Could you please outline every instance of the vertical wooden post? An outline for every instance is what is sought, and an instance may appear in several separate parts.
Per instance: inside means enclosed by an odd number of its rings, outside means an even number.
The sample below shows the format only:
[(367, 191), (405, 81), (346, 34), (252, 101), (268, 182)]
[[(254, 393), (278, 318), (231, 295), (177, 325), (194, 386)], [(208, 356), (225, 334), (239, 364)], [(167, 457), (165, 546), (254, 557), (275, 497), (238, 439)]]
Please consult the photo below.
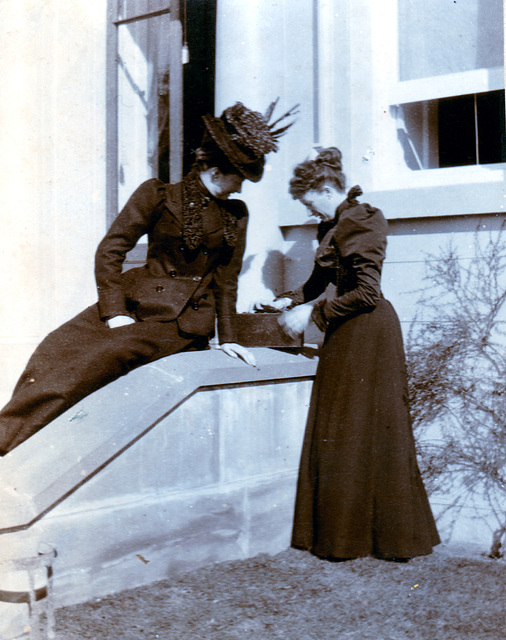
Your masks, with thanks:
[(118, 109), (117, 105), (118, 97), (118, 77), (117, 66), (118, 44), (118, 28), (115, 22), (118, 18), (118, 9), (117, 2), (107, 2), (106, 51), (106, 173), (106, 227), (108, 228), (118, 213)]
[(178, 183), (182, 178), (183, 154), (183, 78), (182, 55), (182, 28), (180, 20), (179, 0), (172, 0), (171, 6), (169, 36), (169, 115), (170, 151), (169, 155), (170, 163), (170, 183)]

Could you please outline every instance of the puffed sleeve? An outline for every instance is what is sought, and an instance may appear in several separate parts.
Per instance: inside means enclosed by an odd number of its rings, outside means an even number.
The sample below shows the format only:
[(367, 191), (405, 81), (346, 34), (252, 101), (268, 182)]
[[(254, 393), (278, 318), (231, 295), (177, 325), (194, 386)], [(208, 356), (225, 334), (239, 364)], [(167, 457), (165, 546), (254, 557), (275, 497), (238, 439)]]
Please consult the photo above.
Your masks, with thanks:
[(323, 331), (331, 320), (369, 311), (375, 308), (381, 296), (381, 271), (386, 249), (387, 222), (380, 210), (367, 205), (359, 204), (342, 211), (332, 237), (345, 270), (351, 271), (355, 286), (342, 295), (338, 295), (335, 289), (328, 289), (325, 298), (316, 304), (311, 317), (318, 327)]
[(122, 286), (122, 266), (127, 252), (133, 248), (141, 236), (148, 232), (159, 217), (166, 197), (165, 183), (157, 179), (150, 179), (140, 185), (132, 195), (120, 213), (99, 245), (95, 257), (95, 274), (98, 292), (100, 317), (104, 320), (118, 315), (129, 315), (126, 309), (125, 296)]
[(237, 342), (235, 325), (238, 279), (241, 269), (246, 243), (246, 234), (248, 218), (248, 211), (246, 205), (241, 200), (232, 200), (227, 202), (227, 206), (237, 219), (236, 236), (235, 244), (226, 251), (221, 264), (217, 266), (214, 273), (213, 288), (216, 304), (218, 335), (220, 344), (233, 342)]

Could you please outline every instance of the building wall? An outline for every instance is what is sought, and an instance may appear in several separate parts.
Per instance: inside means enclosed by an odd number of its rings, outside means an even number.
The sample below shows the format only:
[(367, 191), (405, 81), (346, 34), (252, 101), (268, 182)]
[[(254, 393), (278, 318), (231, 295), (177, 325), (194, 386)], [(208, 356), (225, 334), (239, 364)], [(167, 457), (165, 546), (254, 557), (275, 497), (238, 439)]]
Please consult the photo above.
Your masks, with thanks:
[[(344, 0), (288, 3), (269, 0), (238, 4), (235, 0), (222, 0), (218, 3), (216, 105), (217, 112), (237, 100), (262, 111), (279, 95), (278, 113), (300, 102), (298, 121), (281, 141), (279, 153), (269, 155), (263, 180), (257, 185), (246, 183), (242, 192), (251, 214), (247, 252), (240, 283), (239, 310), (247, 310), (254, 301), (300, 282), (310, 268), (315, 228), (309, 224), (303, 207), (288, 196), (287, 186), (294, 164), (308, 156), (315, 146), (334, 144), (342, 148), (349, 184), (361, 183), (367, 200), (381, 207), (394, 226), (400, 218), (431, 218), (434, 231), (422, 243), (417, 229), (403, 233), (403, 240), (390, 240), (388, 260), (392, 265), (402, 263), (406, 247), (417, 265), (424, 260), (417, 247), (431, 251), (434, 239), (452, 231), (448, 215), (501, 214), (504, 209), (504, 167), (500, 165), (420, 172), (406, 171), (388, 149), (388, 140), (377, 133), (388, 131), (393, 117), (378, 107), (382, 98), (376, 78), (385, 72), (377, 58), (386, 40), (377, 39), (391, 28), (393, 0), (384, 3), (383, 14), (376, 15), (369, 0), (350, 3)], [(92, 267), (96, 245), (105, 230), (106, 4), (100, 0), (40, 3), (26, 0), (18, 3), (2, 2), (1, 68), (5, 89), (1, 105), (2, 121), (10, 124), (0, 143), (3, 246), (1, 262), (5, 277), (0, 316), (0, 363), (5, 374), (0, 385), (0, 402), (5, 401), (30, 352), (46, 333), (96, 299)], [(399, 291), (418, 288), (417, 269), (395, 284), (395, 267), (384, 276), (387, 293), (399, 300)]]
[(14, 2), (3, 0), (0, 4), (0, 73), (3, 85), (0, 113), (2, 132), (0, 140), (0, 189), (2, 228), (2, 250), (0, 256), (3, 279), (0, 303), (0, 405), (5, 402), (30, 353), (43, 336), (95, 299), (92, 265), (95, 248), (105, 229), (105, 56), (106, 38), (105, 3), (100, 0), (73, 0), (69, 2), (25, 0)]
[(265, 0), (245, 3), (234, 0), (220, 0), (217, 6), (216, 112), (220, 113), (229, 105), (239, 100), (251, 108), (263, 113), (273, 99), (280, 98), (273, 117), (279, 117), (294, 105), (301, 104), (296, 123), (280, 141), (280, 150), (268, 156), (264, 176), (259, 184), (245, 183), (243, 187), (243, 197), (250, 211), (250, 219), (245, 263), (240, 281), (239, 310), (247, 310), (253, 302), (264, 296), (269, 297), (273, 290), (281, 291), (283, 284), (283, 240), (279, 227), (280, 215), (297, 215), (299, 206), (293, 202), (287, 192), (288, 184), (294, 162), (310, 153), (314, 142), (315, 81), (314, 74), (314, 25), (313, 2), (276, 2)]
[[(392, 227), (383, 281), (386, 296), (392, 300), (407, 328), (416, 308), (414, 293), (422, 284), (424, 256), (453, 239), (460, 247), (463, 260), (469, 257), (473, 229), (483, 222), (480, 232), (496, 231), (504, 213), (504, 165), (413, 172), (403, 163), (391, 107), (397, 101), (414, 99), (420, 90), (447, 91), (444, 82), (408, 86), (392, 81), (391, 59), (397, 0), (373, 3), (369, 0), (256, 0), (252, 2), (218, 0), (216, 112), (238, 100), (261, 112), (279, 95), (278, 114), (299, 102), (301, 106), (296, 124), (281, 141), (279, 153), (269, 156), (263, 181), (244, 185), (243, 196), (251, 212), (247, 251), (240, 283), (239, 310), (245, 310), (256, 300), (302, 282), (311, 267), (315, 232), (302, 206), (291, 199), (286, 190), (293, 166), (310, 154), (317, 145), (338, 145), (342, 150), (349, 184), (361, 183), (367, 200), (383, 209)], [(9, 124), (0, 141), (0, 181), (3, 248), (0, 257), (4, 278), (0, 307), (0, 403), (5, 402), (29, 354), (44, 335), (96, 299), (92, 265), (95, 248), (106, 227), (105, 197), (106, 177), (106, 2), (99, 0), (51, 0), (47, 2), (0, 0), (0, 69), (4, 86), (0, 118)], [(482, 67), (465, 76), (451, 76), (452, 90), (470, 91), (483, 81), (484, 91), (496, 88), (505, 79), (495, 60), (493, 68)], [(476, 7), (482, 17), (484, 2), (475, 0)]]

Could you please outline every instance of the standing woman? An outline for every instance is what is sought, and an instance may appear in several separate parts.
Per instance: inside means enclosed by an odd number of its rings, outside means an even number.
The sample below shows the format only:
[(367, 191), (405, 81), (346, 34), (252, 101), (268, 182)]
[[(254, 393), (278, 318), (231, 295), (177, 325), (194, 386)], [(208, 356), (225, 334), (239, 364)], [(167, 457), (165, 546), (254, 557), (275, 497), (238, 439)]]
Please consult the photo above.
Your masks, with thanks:
[[(235, 325), (237, 286), (245, 247), (248, 210), (242, 201), (228, 198), (233, 192), (240, 192), (243, 179), (258, 182), (262, 177), (265, 154), (278, 149), (277, 140), (291, 124), (273, 128), (291, 113), (293, 109), (270, 125), (269, 120), (276, 103), (271, 104), (265, 117), (237, 103), (225, 110), (220, 118), (204, 116), (205, 132), (200, 148), (196, 150), (196, 163), (181, 184), (169, 185), (156, 178), (146, 181), (134, 192), (98, 247), (94, 264), (99, 301), (48, 335), (34, 352), (16, 386), (11, 400), (0, 413), (0, 456), (10, 451), (84, 397), (137, 367), (160, 358), (183, 351), (205, 349), (214, 333), (216, 316), (221, 349), (230, 356), (254, 365), (253, 355), (236, 342)], [(125, 256), (145, 233), (149, 237), (146, 266), (122, 272)]]
[(381, 293), (380, 278), (386, 247), (387, 223), (380, 210), (356, 200), (362, 192), (359, 187), (352, 188), (344, 202), (345, 177), (342, 171), (340, 151), (336, 148), (322, 149), (317, 158), (297, 165), (290, 183), (290, 194), (307, 207), (309, 213), (321, 219), (318, 236), (320, 242), (311, 276), (302, 287), (281, 297), (276, 304), (287, 309), (280, 320), (288, 333), (295, 334), (302, 332), (311, 318), (325, 334), (313, 389), (301, 460), (296, 501), (292, 545), (327, 559), (344, 559), (371, 555), (379, 558), (401, 560), (430, 553), (440, 541), (417, 464), (409, 412), (405, 359), (400, 325), (394, 309)]

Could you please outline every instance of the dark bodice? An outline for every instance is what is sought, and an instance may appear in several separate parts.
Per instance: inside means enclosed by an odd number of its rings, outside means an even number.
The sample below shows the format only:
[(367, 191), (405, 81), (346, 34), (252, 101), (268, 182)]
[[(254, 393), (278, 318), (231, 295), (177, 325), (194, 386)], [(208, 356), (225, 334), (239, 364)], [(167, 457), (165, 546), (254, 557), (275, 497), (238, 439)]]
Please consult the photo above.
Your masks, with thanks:
[(324, 330), (330, 321), (373, 310), (382, 295), (380, 283), (382, 264), (385, 256), (387, 223), (380, 210), (367, 204), (360, 204), (354, 197), (349, 197), (338, 207), (333, 223), (321, 223), (320, 228), (320, 244), (316, 252), (313, 271), (307, 282), (298, 289), (290, 294), (295, 304), (300, 304), (317, 299), (325, 290), (325, 296), (315, 304), (312, 317), (320, 329)]
[[(191, 174), (179, 185), (168, 185), (156, 179), (146, 181), (133, 194), (98, 247), (95, 260), (100, 313), (103, 319), (118, 315), (133, 315), (137, 320), (170, 321), (177, 318), (181, 328), (188, 333), (207, 334), (213, 330), (215, 307), (218, 318), (218, 327), (221, 342), (235, 342), (234, 323), (238, 276), (241, 268), (246, 239), (247, 209), (241, 200), (222, 201), (211, 198), (195, 176)], [(126, 254), (145, 233), (148, 237), (148, 251), (146, 266), (122, 273), (122, 265)]]

